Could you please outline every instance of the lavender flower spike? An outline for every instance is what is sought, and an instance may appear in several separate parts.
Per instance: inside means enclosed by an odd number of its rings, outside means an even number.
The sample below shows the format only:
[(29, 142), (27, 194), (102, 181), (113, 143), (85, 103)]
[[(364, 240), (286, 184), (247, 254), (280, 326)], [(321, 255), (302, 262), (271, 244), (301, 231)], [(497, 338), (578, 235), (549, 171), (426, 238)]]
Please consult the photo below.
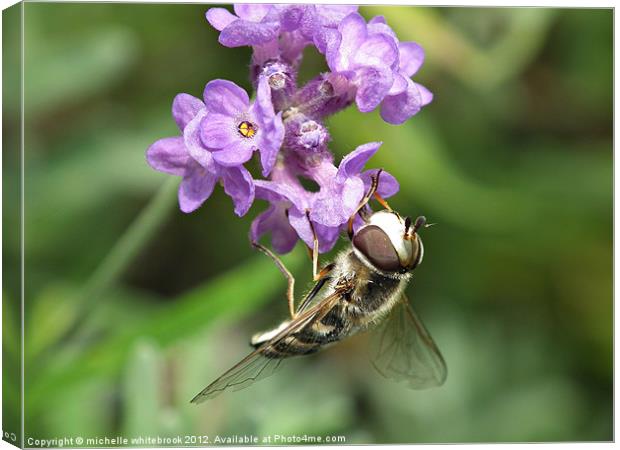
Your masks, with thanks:
[[(332, 139), (324, 119), (355, 103), (362, 113), (380, 108), (381, 117), (388, 123), (401, 124), (434, 99), (431, 92), (411, 79), (425, 61), (424, 49), (415, 42), (401, 42), (382, 16), (373, 17), (368, 23), (357, 12), (358, 6), (263, 4), (236, 4), (234, 14), (223, 8), (210, 8), (206, 15), (210, 24), (220, 31), (219, 42), (228, 47), (252, 46), (249, 78), (257, 93), (252, 103), (247, 92), (230, 81), (218, 79), (207, 83), (203, 95), (204, 102), (187, 94), (180, 94), (175, 99), (171, 110), (182, 135), (158, 140), (147, 151), (147, 161), (156, 170), (183, 177), (179, 189), (179, 202), (182, 212), (193, 212), (210, 196), (219, 181), (233, 201), (235, 212), (239, 217), (247, 213), (255, 198), (267, 201), (269, 206), (253, 220), (250, 230), (250, 238), (253, 242), (270, 233), (272, 248), (279, 253), (288, 253), (299, 239), (311, 248), (317, 238), (320, 254), (332, 249), (378, 173), (378, 169), (364, 170), (365, 165), (381, 146), (379, 141), (361, 145), (343, 158), (337, 168), (329, 145)], [(313, 45), (325, 56), (330, 72), (319, 74), (299, 87), (297, 75), (306, 45)], [(377, 192), (386, 199), (399, 191), (399, 183), (389, 172), (381, 171)], [(258, 151), (263, 179), (254, 179), (244, 166)], [(318, 184), (318, 189), (308, 190), (302, 185), (303, 178)], [(357, 215), (352, 226), (359, 226), (364, 219)]]

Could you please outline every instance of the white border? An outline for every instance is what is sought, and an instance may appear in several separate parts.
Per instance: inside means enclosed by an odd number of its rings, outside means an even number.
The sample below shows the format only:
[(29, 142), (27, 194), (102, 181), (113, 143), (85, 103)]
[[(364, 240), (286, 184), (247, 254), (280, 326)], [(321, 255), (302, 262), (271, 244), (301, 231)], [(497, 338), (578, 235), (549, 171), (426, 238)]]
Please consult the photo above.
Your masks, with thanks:
[[(587, 2), (574, 0), (554, 1), (470, 1), (466, 2), (433, 0), (427, 0), (422, 2), (402, 0), (380, 1), (362, 1), (340, 0), (336, 1), (314, 0), (312, 3), (329, 3), (371, 5), (376, 4), (416, 6), (458, 6), (491, 7), (544, 7), (567, 8), (615, 8), (617, 2), (594, 0)], [(533, 446), (544, 449), (550, 448), (557, 449), (561, 448), (580, 449), (616, 447), (614, 443), (559, 443), (555, 444), (459, 444), (459, 448), (483, 448), (487, 449), (508, 448), (518, 450)], [(21, 280), (22, 334), (21, 338), (22, 352), (21, 370), (22, 382), (22, 443), (24, 428), (23, 401), (24, 397), (23, 386), (24, 365), (23, 349), (24, 267), (24, 208), (23, 197), (21, 197), (20, 208), (20, 232), (22, 237), (21, 248)], [(20, 196), (24, 194), (24, 109), (24, 23), (25, 7), (21, 4), (22, 35), (21, 68), (22, 72), (21, 87), (21, 109), (22, 119), (20, 129), (22, 147), (21, 160)], [(107, 3), (182, 3), (219, 4), (223, 2), (211, 1), (199, 1), (189, 0), (181, 1), (159, 0), (138, 0), (130, 2), (119, 0), (112, 0)], [(618, 351), (614, 332), (614, 437), (619, 424), (618, 418), (615, 413), (615, 405), (617, 400), (615, 362), (617, 361)], [(614, 238), (618, 224), (618, 210), (615, 206), (619, 191), (614, 179)], [(434, 444), (432, 445), (416, 445), (415, 448), (431, 450), (447, 448), (453, 448), (454, 445)], [(615, 155), (615, 134), (617, 130), (615, 118), (615, 106), (618, 100), (618, 92), (614, 89), (614, 155)], [(0, 8), (5, 9), (19, 2), (13, 0), (0, 0)], [(614, 49), (618, 48), (619, 40), (614, 16)], [(614, 264), (614, 300), (615, 296), (616, 281), (620, 275), (618, 267)], [(618, 71), (618, 62), (614, 53), (614, 88), (616, 84), (616, 75)], [(308, 3), (300, 0), (290, 0), (285, 2), (281, 1), (273, 1), (273, 3)], [(0, 441), (0, 448), (16, 448), (4, 441)], [(618, 316), (618, 311), (614, 304), (614, 331)], [(619, 161), (614, 157), (614, 178)], [(339, 449), (343, 446), (321, 446), (326, 449)], [(395, 445), (377, 445), (376, 448), (391, 448)], [(0, 184), (0, 208), (2, 205), (2, 188)], [(2, 25), (0, 20), (0, 44), (2, 41)], [(84, 0), (80, 2), (101, 3), (95, 0)], [(252, 0), (245, 0), (245, 3), (262, 3)], [(308, 448), (308, 446), (284, 447), (285, 448)], [(0, 74), (2, 70), (2, 61), (0, 57)], [(616, 252), (616, 246), (614, 241), (614, 261)], [(3, 164), (0, 159), (0, 175)], [(398, 447), (411, 447), (408, 445), (398, 445)], [(0, 372), (2, 368), (2, 361), (0, 357)], [(226, 447), (233, 449), (246, 447)], [(2, 416), (0, 407), (0, 424)], [(0, 120), (3, 113), (0, 109)], [(3, 276), (0, 272), (0, 283)], [(0, 325), (2, 315), (0, 309)], [(0, 258), (0, 270), (2, 264)], [(0, 222), (0, 233), (2, 227)]]

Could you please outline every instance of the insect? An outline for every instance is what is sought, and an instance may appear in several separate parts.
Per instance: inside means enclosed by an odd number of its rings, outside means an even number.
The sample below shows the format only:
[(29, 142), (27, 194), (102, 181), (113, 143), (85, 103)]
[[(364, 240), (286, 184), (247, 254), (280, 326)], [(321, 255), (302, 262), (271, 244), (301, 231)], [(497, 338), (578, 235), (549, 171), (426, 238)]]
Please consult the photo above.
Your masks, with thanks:
[[(270, 375), (289, 357), (310, 354), (343, 339), (373, 328), (377, 330), (372, 348), (374, 368), (385, 377), (399, 381), (405, 381), (412, 390), (442, 385), (447, 377), (446, 364), (439, 350), (425, 327), (411, 307), (404, 293), (413, 271), (422, 262), (424, 250), (418, 231), (427, 225), (423, 215), (413, 221), (408, 217), (403, 218), (389, 207), (376, 191), (381, 170), (372, 180), (372, 186), (348, 222), (348, 232), (352, 247), (341, 252), (332, 263), (318, 271), (318, 241), (315, 236), (312, 254), (315, 285), (295, 309), (294, 300), (294, 278), (278, 257), (265, 247), (257, 243), (253, 245), (272, 258), (279, 269), (288, 279), (287, 296), (291, 318), (272, 330), (254, 335), (251, 340), (254, 351), (210, 384), (192, 399), (191, 403), (200, 403), (216, 396), (228, 389), (238, 390)], [(365, 207), (373, 196), (386, 208), (370, 214)], [(353, 221), (358, 213), (365, 223), (354, 233)]]

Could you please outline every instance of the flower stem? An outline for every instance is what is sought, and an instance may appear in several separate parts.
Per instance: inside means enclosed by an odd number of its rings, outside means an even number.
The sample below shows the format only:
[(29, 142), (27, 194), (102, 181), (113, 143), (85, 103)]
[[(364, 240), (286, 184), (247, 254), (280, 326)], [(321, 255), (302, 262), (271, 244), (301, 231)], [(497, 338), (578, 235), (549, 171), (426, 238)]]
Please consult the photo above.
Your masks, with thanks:
[(82, 313), (88, 312), (104, 291), (114, 283), (138, 254), (150, 240), (162, 224), (168, 213), (174, 205), (175, 194), (178, 186), (178, 179), (170, 178), (163, 184), (136, 218), (128, 227), (93, 273), (85, 284), (79, 298), (78, 306)]

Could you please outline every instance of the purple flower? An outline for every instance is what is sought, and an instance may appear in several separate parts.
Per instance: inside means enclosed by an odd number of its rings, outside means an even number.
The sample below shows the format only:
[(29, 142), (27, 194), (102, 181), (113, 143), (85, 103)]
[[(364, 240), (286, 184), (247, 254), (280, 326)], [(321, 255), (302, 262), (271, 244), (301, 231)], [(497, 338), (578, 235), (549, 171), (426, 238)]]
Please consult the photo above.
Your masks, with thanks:
[(396, 124), (404, 122), (432, 100), (432, 94), (425, 88), (413, 82), (410, 77), (415, 74), (424, 61), (424, 51), (418, 44), (411, 42), (399, 42), (394, 32), (385, 22), (383, 17), (375, 17), (367, 24), (359, 14), (349, 14), (339, 25), (337, 31), (332, 30), (328, 32), (326, 53), (328, 65), (333, 72), (342, 73), (357, 87), (355, 100), (360, 112), (369, 112), (382, 105), (381, 115), (386, 122)]
[(306, 5), (300, 19), (300, 29), (301, 33), (308, 41), (312, 42), (321, 53), (325, 53), (329, 34), (328, 30), (337, 28), (339, 23), (348, 15), (357, 12), (359, 6), (355, 5)]
[(257, 180), (256, 191), (257, 197), (270, 202), (269, 208), (258, 216), (252, 223), (250, 230), (250, 240), (256, 243), (263, 234), (271, 233), (272, 246), (276, 252), (283, 254), (292, 251), (298, 239), (298, 233), (292, 226), (289, 220), (291, 214), (298, 218), (304, 214), (305, 207), (309, 205), (308, 194), (295, 178), (292, 182), (279, 181), (281, 182)]
[(206, 16), (209, 23), (220, 32), (219, 41), (222, 45), (229, 47), (234, 47), (265, 44), (276, 39), (280, 30), (280, 15), (272, 5), (264, 4), (237, 4), (233, 6), (236, 15), (234, 15), (224, 8), (212, 8), (207, 11)]
[(399, 61), (398, 70), (395, 74), (395, 80), (386, 97), (381, 104), (381, 116), (387, 122), (393, 124), (400, 124), (419, 112), (421, 108), (432, 101), (433, 95), (429, 90), (420, 84), (413, 82), (411, 78), (423, 64), (425, 56), (423, 48), (415, 42), (399, 42), (394, 32), (387, 24), (383, 16), (377, 16), (369, 21), (368, 28), (371, 32), (382, 33), (392, 37), (398, 46), (399, 54)]
[[(321, 186), (320, 190), (313, 202), (310, 217), (315, 222), (330, 227), (336, 227), (346, 223), (357, 208), (366, 191), (370, 188), (371, 174), (377, 171), (362, 171), (365, 164), (376, 152), (381, 145), (380, 141), (361, 145), (343, 158), (337, 170), (334, 167), (331, 171), (326, 164), (317, 169), (323, 173), (315, 176)], [(378, 193), (383, 196), (388, 197), (396, 193), (399, 189), (398, 182), (390, 174), (382, 172), (378, 188)]]
[(263, 176), (267, 176), (271, 171), (284, 137), (284, 127), (280, 113), (276, 114), (271, 101), (271, 93), (266, 78), (261, 77), (258, 84), (256, 100), (251, 106), (247, 93), (237, 85), (227, 80), (215, 80), (208, 83), (204, 91), (204, 99), (207, 113), (200, 124), (200, 140), (202, 145), (190, 147), (191, 154), (198, 161), (204, 160), (208, 151), (215, 162), (224, 167), (236, 167), (248, 161), (256, 149), (260, 152)]
[[(327, 40), (327, 30), (336, 28), (341, 20), (349, 14), (356, 12), (358, 8), (356, 5), (332, 5), (236, 4), (234, 7), (235, 15), (223, 8), (212, 8), (207, 11), (206, 17), (210, 24), (220, 32), (219, 42), (226, 47), (251, 46), (262, 46), (275, 42), (281, 34), (284, 38), (282, 44), (285, 48), (281, 49), (282, 53), (286, 53), (289, 61), (293, 60), (307, 44), (314, 43), (321, 53), (325, 52)], [(272, 57), (278, 56), (272, 53)]]
[(310, 224), (307, 213), (311, 209), (312, 201), (314, 195), (303, 188), (297, 179), (292, 180), (266, 181), (256, 180), (256, 197), (270, 201), (270, 207), (253, 221), (250, 232), (250, 239), (255, 242), (264, 234), (271, 233), (273, 249), (280, 253), (286, 253), (292, 250), (299, 238), (309, 247), (313, 248), (313, 228), (319, 243), (319, 252), (323, 253), (332, 249), (338, 238), (341, 230), (341, 226), (331, 227), (325, 226), (314, 222)]
[(225, 167), (220, 165), (211, 158), (208, 153), (201, 154), (201, 160), (196, 160), (191, 154), (191, 147), (200, 146), (198, 129), (201, 122), (207, 114), (205, 106), (199, 99), (187, 94), (179, 94), (174, 98), (172, 110), (174, 119), (182, 132), (182, 136), (165, 138), (158, 140), (148, 148), (146, 155), (148, 163), (155, 169), (162, 172), (183, 177), (178, 193), (179, 204), (182, 211), (188, 213), (197, 209), (212, 193), (217, 180), (222, 180), (225, 191), (233, 200), (236, 214), (242, 216), (247, 212), (254, 199), (254, 186), (252, 178), (248, 171), (242, 166), (234, 167)]

